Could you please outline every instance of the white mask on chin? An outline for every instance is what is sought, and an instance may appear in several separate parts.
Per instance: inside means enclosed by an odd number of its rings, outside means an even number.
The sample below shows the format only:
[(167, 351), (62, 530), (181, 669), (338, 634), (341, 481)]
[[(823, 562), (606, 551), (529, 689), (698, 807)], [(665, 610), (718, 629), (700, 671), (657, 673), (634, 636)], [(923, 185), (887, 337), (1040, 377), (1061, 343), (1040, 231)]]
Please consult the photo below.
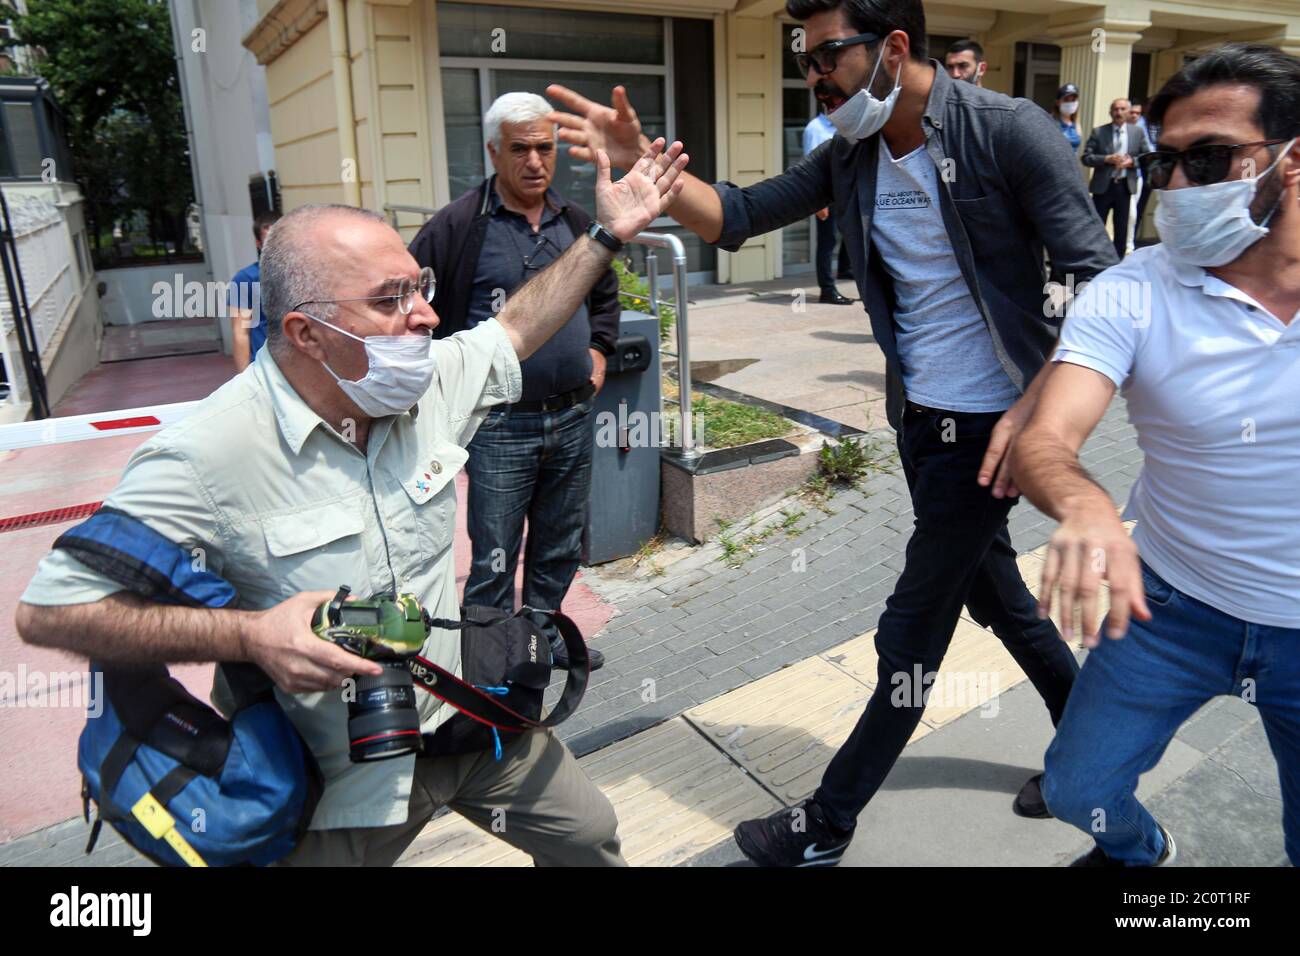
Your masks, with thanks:
[(408, 412), (431, 387), (436, 369), (431, 337), (424, 335), (378, 336), (359, 337), (308, 313), (302, 313), (323, 325), (364, 344), (368, 361), (368, 372), (360, 381), (342, 379), (322, 360), (322, 364), (343, 391), (363, 413), (373, 418)]
[(876, 98), (869, 92), (882, 63), (884, 50), (883, 45), (866, 87), (847, 99), (840, 107), (827, 115), (841, 135), (852, 141), (863, 140), (875, 134), (886, 124), (892, 113), (901, 91), (901, 63), (891, 92), (883, 101)]
[(1155, 215), (1155, 223), (1162, 242), (1171, 256), (1187, 263), (1206, 268), (1218, 267), (1233, 262), (1251, 246), (1269, 234), (1268, 224), (1280, 206), (1282, 196), (1260, 225), (1255, 222), (1250, 211), (1260, 181), (1270, 175), (1295, 144), (1294, 138), (1268, 169), (1254, 177), (1205, 185), (1159, 190), (1159, 200)]

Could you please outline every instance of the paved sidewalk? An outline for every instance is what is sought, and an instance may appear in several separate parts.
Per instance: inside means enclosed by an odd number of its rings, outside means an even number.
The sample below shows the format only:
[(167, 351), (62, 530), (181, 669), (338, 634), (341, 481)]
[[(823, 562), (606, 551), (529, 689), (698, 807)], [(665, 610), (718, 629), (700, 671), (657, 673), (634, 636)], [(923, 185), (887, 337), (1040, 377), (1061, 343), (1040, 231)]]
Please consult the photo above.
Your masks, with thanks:
[[(877, 662), (871, 630), (580, 758), (581, 765), (614, 804), (627, 859), (634, 865), (747, 865), (729, 835), (737, 822), (795, 804), (812, 793), (829, 759), (850, 732), (876, 683)], [(1039, 770), (1053, 731), (1044, 704), (996, 637), (963, 615), (936, 679), (923, 720), (884, 786), (860, 818), (858, 835), (845, 858), (845, 865), (1064, 865), (1088, 850), (1091, 838), (1058, 821), (1026, 820), (1011, 813), (1012, 798), (1027, 778)], [(1179, 730), (1157, 766), (1140, 781), (1138, 794), (1179, 841), (1179, 865), (1286, 865), (1280, 818), (1281, 796), (1274, 762), (1256, 710), (1237, 698), (1211, 700)], [(452, 813), (433, 820), (403, 857), (402, 866), (528, 865), (528, 857)], [(1019, 558), (1026, 580), (1038, 579), (1044, 546)]]
[[(734, 823), (799, 799), (859, 712), (871, 683), (871, 636), (899, 571), (912, 523), (910, 501), (892, 449), (893, 435), (876, 427), (883, 383), (870, 377), (877, 354), (859, 307), (809, 306), (792, 324), (789, 289), (780, 283), (705, 295), (692, 313), (692, 347), (710, 381), (866, 428), (879, 456), (875, 473), (857, 490), (840, 492), (819, 507), (801, 498), (787, 499), (728, 531), (729, 547), (718, 540), (695, 549), (671, 547), (661, 576), (584, 568), (586, 633), (609, 662), (593, 679), (584, 707), (559, 732), (618, 807), (629, 858), (633, 863), (725, 865), (740, 859), (728, 834)], [(1009, 812), (1011, 797), (1039, 766), (1052, 730), (1040, 700), (1003, 657), (993, 636), (967, 621), (959, 629), (951, 661), (957, 672), (998, 674), (999, 686), (968, 707), (933, 708), (861, 824), (860, 835), (845, 860), (851, 864), (1056, 864), (1070, 859), (1088, 839), (1057, 822), (1021, 820)], [(1235, 700), (1215, 700), (1185, 726), (1140, 791), (1179, 837), (1181, 862), (1273, 865), (1282, 859), (1276, 771), (1254, 710)], [(0, 846), (0, 863), (133, 865), (140, 861), (108, 831), (94, 858), (80, 856), (86, 826), (72, 819)], [(1083, 462), (1119, 503), (1125, 501), (1142, 460), (1118, 399), (1082, 451)], [(528, 861), (448, 814), (432, 823), (404, 859), (410, 863), (504, 864)], [(1046, 543), (1054, 523), (1023, 501), (1011, 514), (1012, 539), (1036, 591), (1033, 553)], [(999, 719), (985, 717), (995, 703)]]
[[(735, 568), (723, 561), (723, 546), (715, 541), (673, 564), (661, 580), (610, 583), (594, 573), (586, 579), (594, 591), (620, 611), (591, 643), (606, 655), (607, 667), (593, 675), (589, 694), (578, 714), (559, 729), (576, 754), (588, 753), (874, 628), (901, 569), (913, 518), (906, 484), (893, 456), (858, 490), (842, 491), (825, 503), (830, 514), (795, 500), (766, 510), (768, 524), (785, 521), (780, 509), (805, 509), (789, 537), (781, 531), (755, 547), (754, 555)], [(1118, 502), (1124, 502), (1141, 465), (1134, 434), (1117, 399), (1084, 448), (1081, 459)], [(1018, 552), (1030, 551), (1046, 543), (1054, 523), (1024, 500), (1012, 511), (1011, 535)], [(891, 449), (892, 432), (872, 434), (878, 448)], [(747, 531), (733, 528), (732, 538), (744, 540)]]

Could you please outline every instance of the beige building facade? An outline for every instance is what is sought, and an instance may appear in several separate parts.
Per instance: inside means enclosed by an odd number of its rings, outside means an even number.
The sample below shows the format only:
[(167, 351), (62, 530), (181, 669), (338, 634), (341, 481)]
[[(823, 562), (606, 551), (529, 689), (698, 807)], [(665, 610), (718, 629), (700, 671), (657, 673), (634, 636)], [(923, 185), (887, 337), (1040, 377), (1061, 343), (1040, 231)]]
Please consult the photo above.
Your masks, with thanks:
[[(789, 56), (795, 24), (784, 15), (784, 0), (474, 0), (258, 0), (259, 21), (242, 41), (265, 68), (276, 164), (285, 210), (313, 201), (341, 201), (395, 214), (403, 235), (413, 236), (424, 216), (393, 207), (439, 207), (490, 172), (483, 149), (480, 116), (495, 96), (512, 89), (540, 90), (555, 81), (607, 99), (610, 86), (623, 82), (649, 131), (684, 139), (698, 175), (746, 184), (777, 174), (800, 156), (800, 133), (815, 107)], [(1116, 0), (1103, 4), (1058, 0), (998, 0), (997, 5), (953, 0), (926, 4), (931, 56), (939, 57), (952, 39), (971, 37), (983, 44), (989, 64), (984, 86), (1050, 105), (1059, 84), (1070, 81), (1081, 87), (1080, 129), (1108, 122), (1107, 105), (1116, 97), (1148, 98), (1186, 59), (1228, 39), (1264, 41), (1300, 56), (1300, 0)], [(812, 252), (808, 222), (751, 240), (735, 255), (711, 249), (665, 221), (657, 226), (686, 238), (694, 276), (725, 282), (754, 281), (809, 271)], [(585, 206), (592, 202), (594, 173), (562, 156), (556, 186)]]

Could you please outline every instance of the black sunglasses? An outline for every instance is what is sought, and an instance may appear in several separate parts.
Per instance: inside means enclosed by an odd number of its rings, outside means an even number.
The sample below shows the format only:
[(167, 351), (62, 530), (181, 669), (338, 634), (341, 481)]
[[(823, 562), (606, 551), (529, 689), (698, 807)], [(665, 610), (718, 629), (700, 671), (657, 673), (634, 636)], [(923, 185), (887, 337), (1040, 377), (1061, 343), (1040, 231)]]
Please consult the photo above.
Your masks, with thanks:
[(522, 264), (525, 274), (533, 270), (539, 270), (554, 260), (549, 260), (541, 265), (534, 264), (537, 257), (549, 246), (553, 247), (558, 252), (564, 252), (556, 243), (543, 233), (538, 232), (533, 250), (522, 259)]
[(801, 75), (806, 77), (812, 68), (820, 75), (827, 75), (835, 70), (839, 52), (849, 46), (872, 43), (881, 38), (875, 33), (863, 33), (844, 38), (825, 42), (811, 51), (794, 54), (794, 61)]
[(1181, 162), (1188, 181), (1193, 185), (1200, 186), (1222, 182), (1230, 174), (1234, 151), (1243, 149), (1283, 144), (1286, 140), (1275, 139), (1230, 145), (1226, 144), (1211, 144), (1194, 146), (1182, 151), (1160, 149), (1140, 155), (1137, 160), (1144, 176), (1153, 189), (1165, 189), (1172, 178), (1177, 165)]

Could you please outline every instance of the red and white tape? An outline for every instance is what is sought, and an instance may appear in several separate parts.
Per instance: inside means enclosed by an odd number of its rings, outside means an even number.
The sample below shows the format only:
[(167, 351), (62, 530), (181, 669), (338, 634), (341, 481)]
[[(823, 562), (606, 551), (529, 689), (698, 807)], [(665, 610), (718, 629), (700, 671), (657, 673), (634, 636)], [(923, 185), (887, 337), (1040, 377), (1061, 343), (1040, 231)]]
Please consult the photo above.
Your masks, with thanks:
[(144, 407), (0, 425), (0, 450), (11, 450), (152, 431), (180, 421), (198, 406), (198, 401)]

